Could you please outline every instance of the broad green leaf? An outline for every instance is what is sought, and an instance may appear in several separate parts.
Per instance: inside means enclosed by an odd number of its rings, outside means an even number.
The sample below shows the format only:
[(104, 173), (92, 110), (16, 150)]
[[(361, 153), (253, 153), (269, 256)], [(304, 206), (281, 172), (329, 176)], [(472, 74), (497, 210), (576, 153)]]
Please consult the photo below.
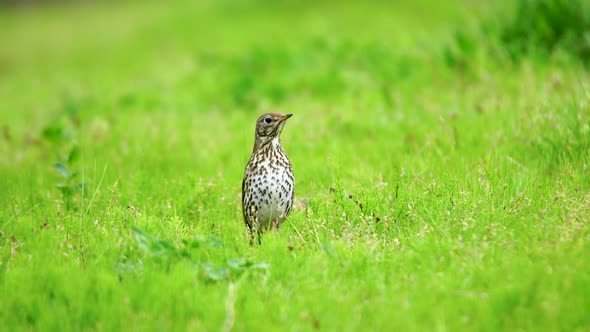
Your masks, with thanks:
[(68, 162), (71, 164), (75, 162), (79, 159), (80, 155), (80, 150), (78, 146), (76, 145), (74, 145), (71, 150), (68, 157)]
[(69, 169), (64, 165), (60, 163), (56, 163), (55, 165), (54, 163), (54, 167), (58, 172), (61, 175), (66, 179), (71, 177), (71, 173)]

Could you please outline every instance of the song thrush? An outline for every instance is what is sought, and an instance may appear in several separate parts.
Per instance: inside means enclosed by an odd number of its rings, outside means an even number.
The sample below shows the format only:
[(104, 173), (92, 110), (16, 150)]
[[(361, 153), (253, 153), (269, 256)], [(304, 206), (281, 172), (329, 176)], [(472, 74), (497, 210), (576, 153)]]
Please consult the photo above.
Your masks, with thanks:
[(280, 136), (287, 119), (293, 115), (272, 112), (261, 115), (256, 122), (255, 139), (253, 151), (245, 170), (242, 185), (242, 207), (243, 217), (250, 233), (250, 243), (252, 244), (256, 233), (260, 244), (260, 237), (265, 230), (272, 228), (280, 228), (282, 222), (286, 219), (290, 212), (294, 201), (294, 176), (292, 166), (280, 143)]

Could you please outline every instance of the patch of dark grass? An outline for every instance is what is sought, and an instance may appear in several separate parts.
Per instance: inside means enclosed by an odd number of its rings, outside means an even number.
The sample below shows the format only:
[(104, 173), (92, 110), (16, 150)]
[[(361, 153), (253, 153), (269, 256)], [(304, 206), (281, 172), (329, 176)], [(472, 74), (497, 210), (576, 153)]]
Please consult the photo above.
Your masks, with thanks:
[(590, 7), (586, 1), (580, 0), (518, 0), (516, 4), (516, 8), (514, 13), (505, 17), (500, 23), (498, 34), (499, 41), (505, 48), (511, 59), (517, 60), (530, 53), (539, 53), (548, 55), (560, 49), (587, 63), (590, 61)]
[(532, 57), (543, 60), (547, 60), (556, 53), (564, 53), (586, 65), (590, 64), (590, 6), (588, 2), (583, 0), (519, 0), (497, 7), (493, 14), (481, 18), (473, 27), (464, 26), (455, 30), (451, 37), (451, 41), (448, 46), (444, 48), (443, 59), (448, 66), (461, 70), (469, 69), (474, 57), (479, 51), (487, 54), (502, 63), (506, 61), (519, 64), (523, 59)]

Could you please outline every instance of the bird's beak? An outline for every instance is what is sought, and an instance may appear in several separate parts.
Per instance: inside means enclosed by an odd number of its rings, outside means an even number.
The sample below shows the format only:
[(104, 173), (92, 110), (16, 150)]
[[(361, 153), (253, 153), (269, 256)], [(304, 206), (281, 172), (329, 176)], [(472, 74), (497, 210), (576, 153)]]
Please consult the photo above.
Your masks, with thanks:
[(286, 120), (292, 116), (294, 114), (289, 113), (284, 115), (280, 118), (280, 120), (281, 122)]

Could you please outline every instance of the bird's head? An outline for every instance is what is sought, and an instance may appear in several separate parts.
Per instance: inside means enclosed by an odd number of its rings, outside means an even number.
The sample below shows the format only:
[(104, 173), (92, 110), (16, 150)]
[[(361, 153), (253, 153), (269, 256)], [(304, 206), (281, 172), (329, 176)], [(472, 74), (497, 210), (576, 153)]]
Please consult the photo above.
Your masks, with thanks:
[(257, 119), (256, 124), (256, 135), (259, 137), (274, 137), (279, 136), (285, 124), (286, 120), (292, 116), (292, 114), (283, 114), (275, 112), (267, 113), (262, 115)]
[(256, 141), (255, 145), (254, 150), (268, 142), (272, 141), (275, 137), (278, 139), (282, 131), (287, 119), (288, 119), (294, 114), (283, 114), (276, 112), (270, 112), (262, 115), (257, 119), (256, 124)]

